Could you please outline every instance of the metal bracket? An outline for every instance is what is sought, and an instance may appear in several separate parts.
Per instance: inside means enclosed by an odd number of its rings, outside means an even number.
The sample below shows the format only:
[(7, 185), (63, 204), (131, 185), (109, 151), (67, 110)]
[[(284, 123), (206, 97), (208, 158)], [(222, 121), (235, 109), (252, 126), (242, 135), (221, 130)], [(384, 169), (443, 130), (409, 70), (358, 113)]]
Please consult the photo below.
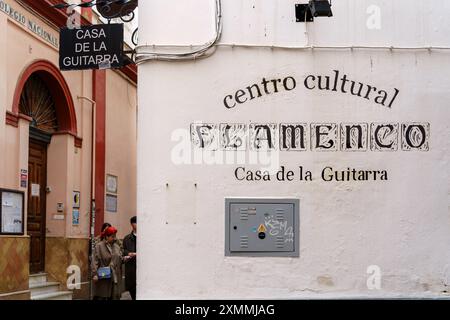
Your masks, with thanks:
[(309, 4), (295, 4), (296, 22), (313, 22), (314, 20), (310, 9)]
[[(124, 62), (124, 66), (126, 66), (130, 64), (134, 64), (136, 63), (135, 59), (136, 51), (134, 50), (124, 50), (123, 53)], [(130, 55), (132, 56), (127, 56)]]

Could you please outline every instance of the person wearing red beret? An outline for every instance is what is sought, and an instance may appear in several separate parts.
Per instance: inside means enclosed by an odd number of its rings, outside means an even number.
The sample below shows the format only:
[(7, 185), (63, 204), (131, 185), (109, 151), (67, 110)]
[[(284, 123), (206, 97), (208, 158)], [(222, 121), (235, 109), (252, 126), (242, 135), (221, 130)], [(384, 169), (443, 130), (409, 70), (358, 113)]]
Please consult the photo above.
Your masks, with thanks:
[(105, 229), (102, 234), (102, 238), (103, 240), (96, 244), (92, 259), (92, 267), (93, 293), (94, 297), (101, 300), (120, 300), (122, 289), (121, 291), (122, 275), (122, 263), (130, 258), (122, 256), (122, 251), (116, 240), (117, 229), (111, 226)]

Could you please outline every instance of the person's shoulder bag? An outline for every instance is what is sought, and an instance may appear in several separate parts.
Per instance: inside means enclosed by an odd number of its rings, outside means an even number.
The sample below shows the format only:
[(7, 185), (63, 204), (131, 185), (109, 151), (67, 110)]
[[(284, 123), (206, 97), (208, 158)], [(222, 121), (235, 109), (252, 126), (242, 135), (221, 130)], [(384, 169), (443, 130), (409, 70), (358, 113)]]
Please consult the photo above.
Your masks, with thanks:
[(111, 269), (108, 265), (108, 267), (102, 267), (98, 268), (97, 273), (99, 279), (110, 279), (111, 277)]

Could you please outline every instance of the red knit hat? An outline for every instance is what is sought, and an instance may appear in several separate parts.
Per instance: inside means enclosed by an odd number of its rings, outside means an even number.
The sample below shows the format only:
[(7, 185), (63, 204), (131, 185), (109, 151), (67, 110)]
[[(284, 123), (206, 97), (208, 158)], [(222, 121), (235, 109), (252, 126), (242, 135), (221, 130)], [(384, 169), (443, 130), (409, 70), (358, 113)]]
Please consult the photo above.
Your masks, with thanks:
[(104, 236), (110, 236), (117, 233), (117, 229), (111, 226), (111, 227), (106, 228), (104, 232), (101, 234)]

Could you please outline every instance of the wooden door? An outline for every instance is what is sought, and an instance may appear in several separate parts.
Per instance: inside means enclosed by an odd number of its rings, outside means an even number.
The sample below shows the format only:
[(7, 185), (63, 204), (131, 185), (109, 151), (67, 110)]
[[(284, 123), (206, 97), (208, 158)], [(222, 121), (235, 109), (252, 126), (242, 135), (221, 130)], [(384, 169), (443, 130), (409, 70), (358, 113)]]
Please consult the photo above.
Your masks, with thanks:
[(28, 195), (28, 209), (27, 228), (30, 239), (30, 273), (36, 273), (43, 272), (45, 268), (45, 249), (46, 217), (46, 193), (47, 145), (46, 143), (33, 140), (30, 140), (29, 149), (29, 164), (28, 168), (29, 172)]

